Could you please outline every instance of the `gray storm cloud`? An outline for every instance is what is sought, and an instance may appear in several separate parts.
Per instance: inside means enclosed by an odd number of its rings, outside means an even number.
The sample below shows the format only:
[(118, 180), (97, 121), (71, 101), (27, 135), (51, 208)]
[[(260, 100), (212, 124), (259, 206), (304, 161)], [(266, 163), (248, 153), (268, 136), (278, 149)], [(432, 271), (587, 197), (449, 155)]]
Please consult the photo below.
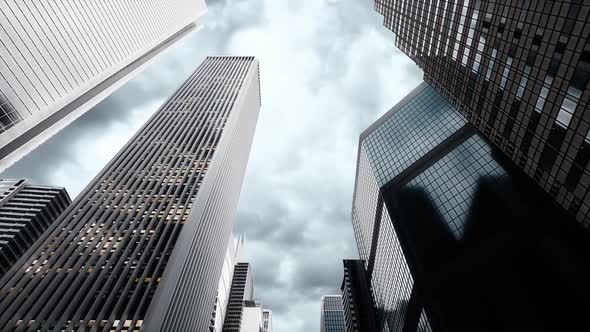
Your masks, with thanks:
[(340, 292), (342, 257), (358, 257), (350, 217), (359, 133), (421, 82), (422, 73), (393, 44), (393, 35), (382, 26), (381, 18), (373, 10), (373, 1), (297, 0), (284, 1), (266, 0), (208, 0), (209, 11), (204, 29), (187, 37), (153, 65), (111, 96), (3, 173), (1, 177), (26, 177), (37, 183), (65, 186), (75, 197), (165, 99), (198, 65), (206, 55), (253, 55), (259, 57), (261, 68), (262, 107), (236, 218), (235, 234), (246, 233), (245, 256), (253, 265), (256, 297), (274, 312), (275, 331), (319, 331), (320, 295)]

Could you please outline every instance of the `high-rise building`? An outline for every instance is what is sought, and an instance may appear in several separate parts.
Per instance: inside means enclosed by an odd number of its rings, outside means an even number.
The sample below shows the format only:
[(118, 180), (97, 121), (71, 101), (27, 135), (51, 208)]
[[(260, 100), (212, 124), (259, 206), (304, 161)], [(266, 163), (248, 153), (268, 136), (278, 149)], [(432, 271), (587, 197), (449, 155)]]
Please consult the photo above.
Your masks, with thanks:
[(124, 329), (133, 331), (208, 331), (227, 245), (232, 231), (235, 211), (260, 106), (260, 93), (258, 61), (252, 57), (208, 57), (89, 184), (36, 244), (37, 250), (31, 251), (0, 280), (0, 330), (84, 330), (107, 331)]
[(263, 309), (263, 332), (271, 332), (273, 331), (272, 324), (272, 311), (268, 309)]
[(159, 54), (195, 28), (197, 19), (207, 12), (204, 0), (132, 1), (62, 1), (26, 2), (10, 0), (1, 2), (0, 9), (0, 172), (95, 105), (141, 70)]
[(244, 301), (244, 305), (242, 309), (242, 317), (240, 329), (240, 332), (263, 332), (264, 328), (263, 327), (264, 318), (263, 317), (263, 311), (262, 304), (258, 302), (254, 301)]
[(62, 188), (34, 185), (29, 184), (25, 179), (0, 179), (0, 277), (32, 246), (35, 241), (56, 219), (67, 207), (72, 202), (66, 190)]
[(482, 0), (449, 1), (439, 0), (375, 0), (375, 9), (384, 16), (384, 26), (394, 32), (396, 45), (424, 70), (424, 78), (495, 145), (566, 210), (587, 227), (590, 223), (590, 165), (590, 115), (588, 82), (590, 78), (590, 2), (581, 0), (556, 1)]
[(212, 325), (210, 328), (210, 332), (222, 331), (230, 293), (234, 271), (234, 267), (241, 254), (242, 249), (243, 247), (244, 237), (242, 236), (238, 239), (237, 244), (234, 244), (234, 239), (230, 238), (226, 252), (218, 287), (212, 319)]
[(343, 304), (344, 316), (347, 332), (378, 332), (375, 310), (369, 282), (366, 275), (365, 265), (363, 261), (359, 260), (344, 259), (343, 261), (344, 269), (344, 274), (341, 287)]
[(342, 297), (339, 295), (327, 295), (322, 297), (321, 302), (320, 330), (320, 332), (346, 332), (346, 329), (344, 317), (344, 312), (342, 304)]
[(254, 287), (252, 274), (249, 263), (245, 262), (238, 262), (235, 266), (229, 298), (223, 326), (223, 332), (240, 332), (243, 315), (243, 309), (245, 301), (252, 301), (253, 297)]
[(568, 215), (517, 166), (493, 145), (439, 94), (424, 82), (360, 135), (352, 214), (353, 226), (359, 252), (373, 296), (380, 331), (530, 331), (584, 330), (587, 326), (583, 309), (590, 305), (590, 287), (586, 281), (590, 276), (590, 233)]

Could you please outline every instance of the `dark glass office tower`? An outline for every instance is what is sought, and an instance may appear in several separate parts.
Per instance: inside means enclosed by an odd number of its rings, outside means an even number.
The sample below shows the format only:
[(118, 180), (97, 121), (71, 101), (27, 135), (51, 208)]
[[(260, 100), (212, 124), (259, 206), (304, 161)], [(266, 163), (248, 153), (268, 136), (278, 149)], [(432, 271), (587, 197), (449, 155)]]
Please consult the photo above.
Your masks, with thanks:
[(590, 196), (588, 192), (590, 184), (590, 116), (588, 104), (590, 93), (588, 82), (590, 78), (590, 2), (581, 0), (556, 1), (482, 0), (447, 1), (443, 0), (375, 0), (375, 9), (384, 16), (384, 25), (395, 33), (395, 44), (424, 70), (424, 78), (455, 107), (497, 147), (564, 208), (586, 226), (590, 223)]
[(436, 91), (424, 83), (361, 134), (352, 214), (354, 230), (360, 257), (364, 262), (374, 299), (380, 331), (574, 331), (587, 329), (585, 309), (590, 305), (590, 241), (587, 230), (566, 213), (507, 157), (491, 144)]
[(342, 304), (342, 297), (339, 295), (327, 295), (322, 297), (321, 304), (320, 332), (346, 332), (346, 328), (344, 318), (344, 312)]
[(39, 330), (146, 331), (208, 331), (227, 244), (231, 235), (235, 211), (260, 105), (258, 61), (251, 57), (208, 57), (81, 193), (36, 244), (38, 249), (12, 268), (0, 281), (0, 330), (35, 331)]
[(0, 277), (27, 251), (35, 241), (57, 218), (72, 201), (64, 188), (41, 186), (28, 184), (25, 179), (0, 179)]
[(344, 313), (344, 319), (346, 323), (346, 332), (378, 332), (373, 300), (364, 264), (362, 260), (343, 260), (344, 270), (344, 274), (341, 288)]

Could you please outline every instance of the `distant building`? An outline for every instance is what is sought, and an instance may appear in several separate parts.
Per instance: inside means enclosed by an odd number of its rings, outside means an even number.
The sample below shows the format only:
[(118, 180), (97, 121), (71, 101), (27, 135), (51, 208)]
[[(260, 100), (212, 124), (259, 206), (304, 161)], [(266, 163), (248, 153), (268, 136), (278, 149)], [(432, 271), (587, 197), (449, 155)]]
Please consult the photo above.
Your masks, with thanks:
[(10, 267), (21, 258), (22, 254), (28, 250), (41, 235), (44, 231), (51, 227), (53, 223), (72, 201), (64, 188), (33, 185), (29, 184), (23, 179), (0, 179), (0, 277), (9, 271)]
[(87, 111), (129, 80), (159, 55), (195, 28), (199, 17), (205, 14), (207, 10), (204, 0), (168, 0), (151, 3), (147, 1), (83, 2), (36, 2), (4, 1), (0, 16), (0, 172)]
[(223, 328), (223, 332), (259, 332), (272, 331), (272, 311), (264, 309), (261, 303), (253, 300), (254, 292), (254, 283), (250, 264), (246, 262), (238, 262), (235, 267), (232, 282)]
[(240, 257), (243, 246), (244, 237), (242, 235), (238, 240), (237, 244), (234, 244), (234, 239), (230, 238), (226, 252), (221, 275), (219, 281), (218, 289), (214, 309), (212, 321), (212, 325), (209, 330), (213, 332), (218, 332), (222, 331), (230, 293), (234, 271), (234, 267), (239, 257)]
[(394, 32), (395, 44), (424, 70), (424, 79), (452, 105), (466, 117), (487, 139), (504, 153), (563, 208), (584, 225), (590, 225), (590, 85), (590, 40), (588, 32), (590, 28), (590, 2), (586, 0), (550, 1), (489, 0), (441, 1), (375, 0), (375, 10), (383, 15), (383, 25)]
[(347, 332), (345, 324), (343, 307), (342, 298), (340, 295), (327, 295), (322, 297), (321, 302), (320, 330), (320, 332)]
[(272, 311), (268, 309), (264, 309), (263, 312), (263, 332), (271, 332), (273, 331), (272, 324)]
[(208, 57), (170, 97), (78, 196), (68, 209), (56, 220), (52, 229), (41, 236), (35, 249), (27, 252), (14, 268), (16, 273), (0, 278), (0, 330), (88, 330), (197, 331), (207, 331), (211, 325), (211, 318), (228, 243), (232, 233), (236, 208), (260, 107), (260, 95), (258, 59), (245, 57)]
[(341, 287), (344, 313), (347, 332), (377, 332), (378, 328), (373, 300), (368, 279), (366, 275), (365, 266), (362, 260), (345, 260), (343, 261), (344, 269), (344, 274)]
[(579, 331), (588, 329), (585, 308), (590, 307), (590, 233), (565, 212), (508, 158), (477, 131), (471, 123), (428, 84), (423, 83), (361, 134), (358, 151), (357, 167), (352, 212), (353, 227), (359, 252), (374, 299), (379, 331)]

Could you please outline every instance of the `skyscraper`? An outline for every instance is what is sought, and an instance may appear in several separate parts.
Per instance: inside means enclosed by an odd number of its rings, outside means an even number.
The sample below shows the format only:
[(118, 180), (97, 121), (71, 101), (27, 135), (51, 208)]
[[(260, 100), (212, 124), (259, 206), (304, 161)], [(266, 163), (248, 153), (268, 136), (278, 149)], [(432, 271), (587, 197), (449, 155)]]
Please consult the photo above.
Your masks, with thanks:
[(588, 111), (590, 68), (590, 56), (589, 21), (590, 3), (581, 0), (561, 1), (496, 1), (466, 0), (462, 1), (426, 0), (375, 0), (375, 9), (384, 16), (384, 25), (395, 33), (395, 44), (424, 70), (424, 78), (520, 168), (564, 208), (586, 226), (590, 225), (590, 196), (588, 192), (590, 184), (590, 121)]
[(212, 325), (209, 329), (213, 332), (218, 331), (222, 331), (224, 321), (227, 309), (232, 283), (234, 271), (234, 267), (241, 254), (244, 238), (242, 235), (238, 240), (237, 244), (234, 244), (234, 239), (230, 238), (226, 252), (221, 274), (219, 281), (212, 321)]
[(207, 11), (204, 0), (134, 1), (95, 1), (73, 2), (68, 1), (28, 2), (10, 0), (2, 2), (0, 9), (0, 172), (95, 105), (124, 83), (162, 52), (196, 27), (196, 20)]
[(28, 184), (25, 179), (0, 179), (0, 277), (8, 270), (35, 241), (57, 218), (67, 207), (72, 202), (65, 188), (42, 186)]
[(583, 310), (590, 304), (590, 288), (585, 280), (590, 277), (590, 233), (564, 211), (508, 158), (482, 136), (471, 124), (428, 84), (423, 83), (360, 135), (352, 216), (353, 226), (358, 248), (372, 292), (380, 331), (536, 331), (581, 330), (586, 328)]
[(271, 332), (273, 331), (272, 324), (272, 311), (268, 309), (264, 309), (263, 312), (263, 332)]
[(258, 61), (251, 57), (208, 57), (92, 181), (35, 245), (38, 247), (0, 279), (0, 330), (59, 330), (64, 329), (110, 331), (114, 329), (153, 331), (206, 331), (209, 327), (226, 248), (232, 231), (234, 216), (260, 105)]
[(235, 265), (231, 288), (228, 302), (227, 303), (227, 309), (223, 326), (223, 332), (240, 332), (240, 329), (242, 320), (244, 301), (253, 301), (253, 280), (249, 262), (240, 262)]
[(320, 332), (346, 332), (346, 328), (344, 318), (344, 313), (342, 303), (342, 297), (339, 295), (327, 295), (322, 297), (321, 302), (320, 330)]
[(360, 260), (353, 260), (343, 259), (344, 270), (344, 274), (341, 287), (344, 313), (344, 317), (347, 332), (378, 332), (375, 310), (369, 282), (367, 278), (364, 263)]

